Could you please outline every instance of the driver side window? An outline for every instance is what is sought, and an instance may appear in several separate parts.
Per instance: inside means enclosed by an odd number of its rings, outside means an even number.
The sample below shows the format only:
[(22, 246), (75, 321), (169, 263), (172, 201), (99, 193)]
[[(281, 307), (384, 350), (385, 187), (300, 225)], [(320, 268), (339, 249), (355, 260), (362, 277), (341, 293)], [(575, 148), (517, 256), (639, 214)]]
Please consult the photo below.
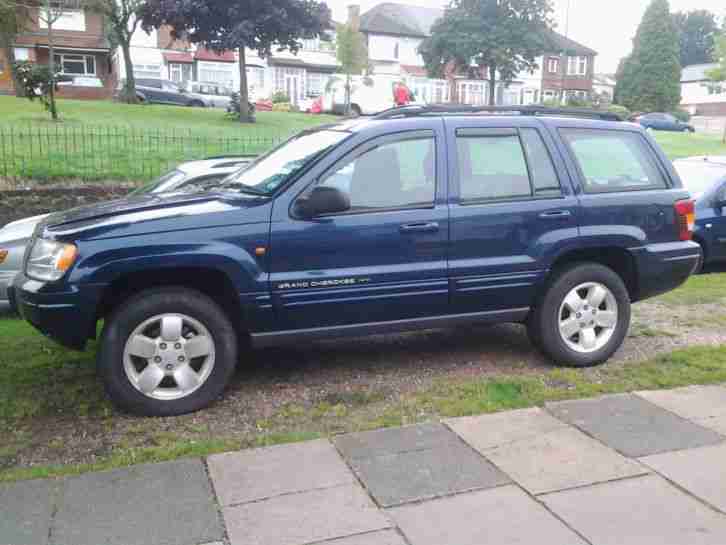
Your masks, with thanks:
[(388, 209), (433, 207), (436, 187), (435, 172), (435, 140), (433, 136), (422, 136), (383, 144), (358, 155), (338, 166), (320, 181), (319, 185), (325, 187), (334, 187), (349, 195), (351, 205), (350, 213)]

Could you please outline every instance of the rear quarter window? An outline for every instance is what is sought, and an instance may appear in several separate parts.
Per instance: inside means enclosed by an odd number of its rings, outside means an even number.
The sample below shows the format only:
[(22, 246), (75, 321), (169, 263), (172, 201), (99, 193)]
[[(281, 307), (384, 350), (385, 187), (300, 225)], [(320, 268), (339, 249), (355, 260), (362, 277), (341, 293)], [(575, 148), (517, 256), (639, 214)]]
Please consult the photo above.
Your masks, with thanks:
[(640, 134), (633, 132), (592, 129), (559, 129), (561, 134), (575, 160), (580, 171), (584, 193), (601, 193), (658, 189), (667, 188), (666, 179), (658, 167), (652, 151)]

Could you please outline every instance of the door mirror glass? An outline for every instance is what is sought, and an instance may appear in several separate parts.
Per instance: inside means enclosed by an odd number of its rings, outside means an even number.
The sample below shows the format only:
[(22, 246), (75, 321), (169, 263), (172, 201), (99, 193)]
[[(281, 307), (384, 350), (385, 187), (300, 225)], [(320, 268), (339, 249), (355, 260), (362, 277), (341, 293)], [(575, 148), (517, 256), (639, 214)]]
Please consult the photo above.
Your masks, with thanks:
[(296, 211), (298, 215), (304, 218), (311, 218), (327, 214), (331, 214), (344, 212), (350, 210), (350, 199), (348, 194), (335, 187), (323, 186), (318, 186), (313, 189), (309, 196), (299, 199), (296, 204)]

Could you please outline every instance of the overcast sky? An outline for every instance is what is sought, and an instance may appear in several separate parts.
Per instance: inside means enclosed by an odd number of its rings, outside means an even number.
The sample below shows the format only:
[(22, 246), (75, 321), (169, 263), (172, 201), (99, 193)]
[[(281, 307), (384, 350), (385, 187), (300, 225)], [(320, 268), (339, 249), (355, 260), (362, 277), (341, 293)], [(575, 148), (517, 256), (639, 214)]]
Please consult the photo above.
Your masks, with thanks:
[[(632, 38), (650, 0), (570, 0), (569, 17), (569, 37), (596, 50), (599, 54), (596, 60), (596, 71), (614, 73), (621, 58), (629, 53), (632, 46)], [(672, 11), (700, 9), (708, 9), (721, 17), (726, 16), (726, 3), (722, 0), (670, 0)], [(349, 0), (325, 0), (333, 11), (333, 17), (336, 21), (345, 22), (347, 15), (347, 6), (352, 3), (358, 3), (363, 13), (383, 0), (360, 0), (356, 2)], [(556, 8), (557, 31), (565, 35), (567, 5), (568, 0), (554, 0)], [(434, 7), (442, 7), (446, 0), (396, 0), (402, 3)]]

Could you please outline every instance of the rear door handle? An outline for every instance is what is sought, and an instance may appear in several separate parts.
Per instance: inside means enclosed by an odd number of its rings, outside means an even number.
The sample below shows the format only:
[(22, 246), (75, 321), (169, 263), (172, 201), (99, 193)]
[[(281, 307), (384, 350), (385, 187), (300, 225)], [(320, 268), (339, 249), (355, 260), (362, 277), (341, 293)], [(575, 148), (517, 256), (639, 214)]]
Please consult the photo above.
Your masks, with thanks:
[(573, 214), (568, 210), (557, 210), (555, 211), (549, 211), (540, 213), (538, 217), (545, 219), (558, 219), (569, 218)]
[(400, 226), (400, 231), (403, 233), (431, 233), (438, 232), (439, 228), (438, 222), (420, 222), (418, 223), (404, 224)]

